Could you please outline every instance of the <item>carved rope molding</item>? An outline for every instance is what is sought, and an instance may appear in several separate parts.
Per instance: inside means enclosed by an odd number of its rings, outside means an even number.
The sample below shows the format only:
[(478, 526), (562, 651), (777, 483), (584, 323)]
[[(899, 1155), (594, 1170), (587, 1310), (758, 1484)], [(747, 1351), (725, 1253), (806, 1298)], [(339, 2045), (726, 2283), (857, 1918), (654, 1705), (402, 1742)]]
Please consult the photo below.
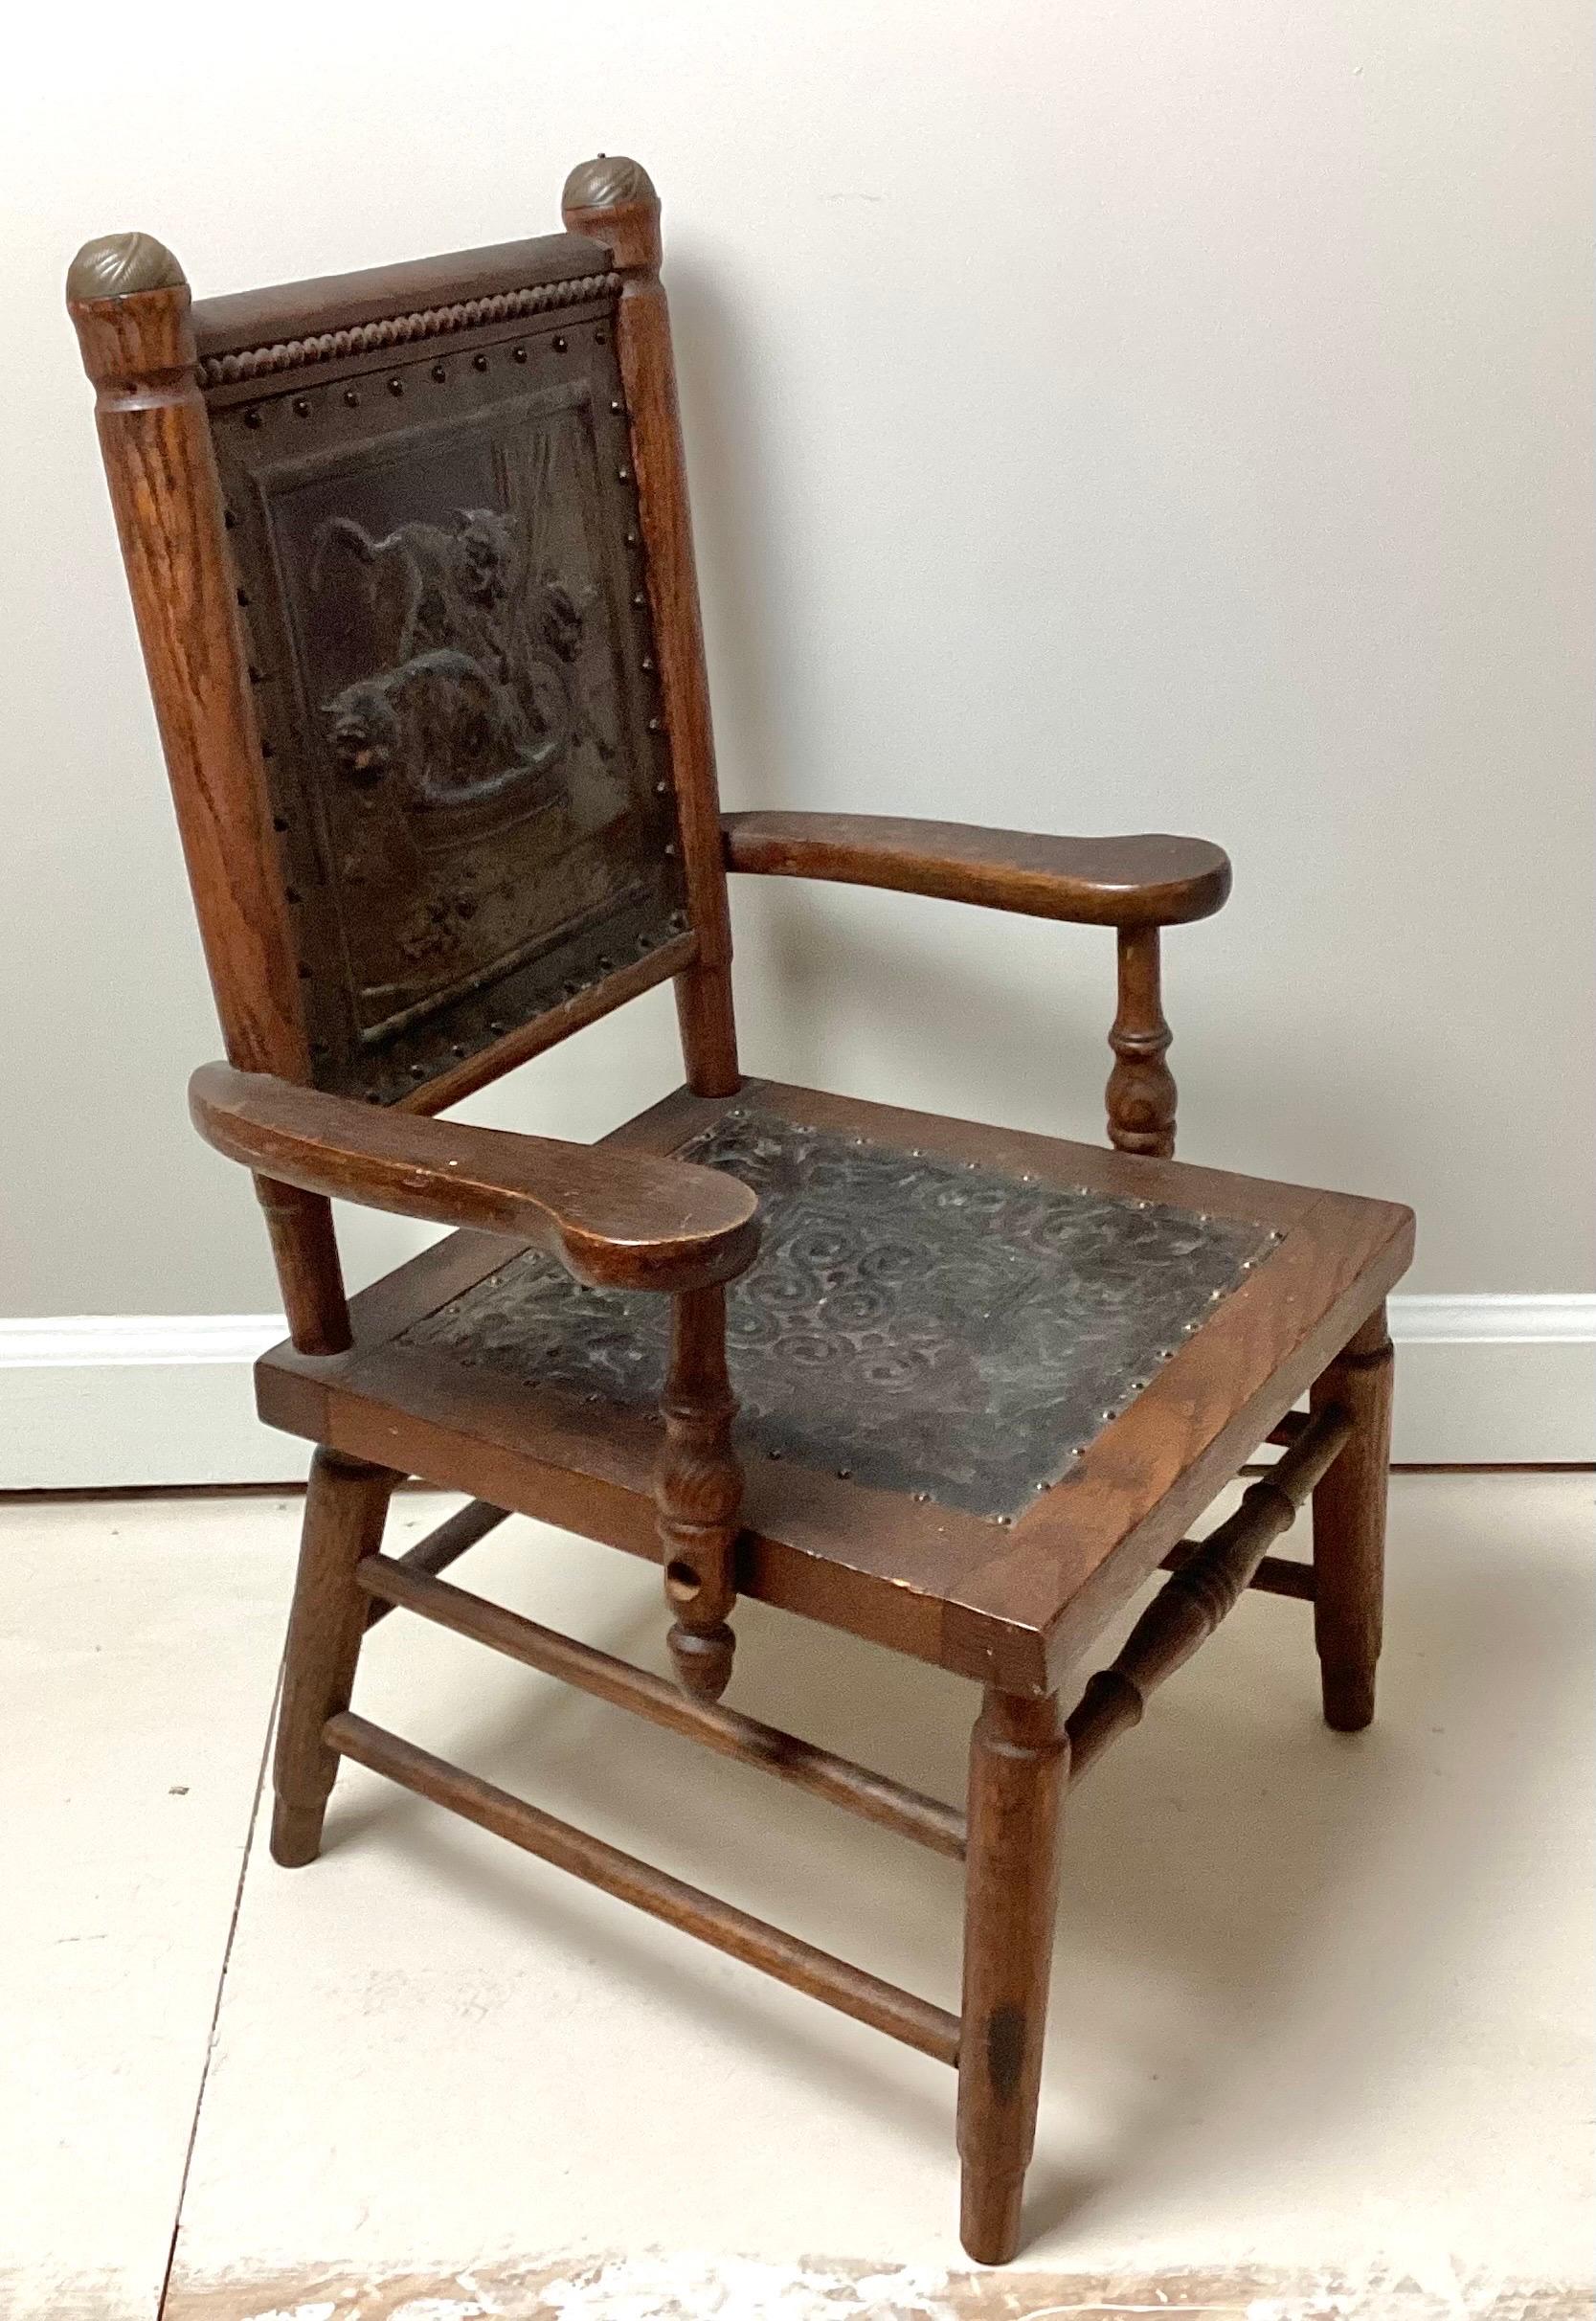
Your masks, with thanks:
[(348, 355), (379, 351), (387, 348), (450, 334), (482, 325), (518, 318), (620, 293), (620, 276), (608, 270), (376, 320), (352, 327), (203, 358), (197, 369), (201, 386), (226, 385), (281, 373)]

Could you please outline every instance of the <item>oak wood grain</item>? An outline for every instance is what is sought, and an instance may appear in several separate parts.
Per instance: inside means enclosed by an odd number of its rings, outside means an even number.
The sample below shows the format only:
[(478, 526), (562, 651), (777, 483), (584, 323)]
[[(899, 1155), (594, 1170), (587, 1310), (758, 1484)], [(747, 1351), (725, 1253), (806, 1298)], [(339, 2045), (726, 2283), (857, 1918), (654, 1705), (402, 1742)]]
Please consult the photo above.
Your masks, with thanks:
[(710, 705), (667, 298), (660, 277), (663, 252), (659, 196), (640, 164), (613, 161), (606, 168), (583, 164), (568, 179), (561, 210), (568, 230), (603, 245), (623, 279), (617, 317), (618, 349), (626, 396), (649, 597), (659, 643), (661, 688), (675, 780), (689, 916), (698, 943), (697, 958), (677, 980), (677, 1001), (685, 1063), (690, 1086), (705, 1095), (731, 1094), (740, 1081), (730, 968), (731, 954)]
[(597, 1286), (686, 1292), (731, 1278), (750, 1264), (758, 1245), (757, 1199), (732, 1177), (693, 1164), (416, 1117), (215, 1064), (200, 1068), (190, 1083), (191, 1116), (205, 1140), (229, 1157), (285, 1183), (428, 1222), (482, 1228), (545, 1249), (579, 1279)]
[(727, 814), (722, 822), (728, 868), (735, 871), (789, 876), (897, 890), (1074, 923), (1125, 927), (1182, 923), (1209, 916), (1223, 905), (1230, 889), (1230, 865), (1223, 849), (1203, 840), (1154, 834), (1098, 838), (1057, 837), (949, 822), (867, 815), (761, 811)]

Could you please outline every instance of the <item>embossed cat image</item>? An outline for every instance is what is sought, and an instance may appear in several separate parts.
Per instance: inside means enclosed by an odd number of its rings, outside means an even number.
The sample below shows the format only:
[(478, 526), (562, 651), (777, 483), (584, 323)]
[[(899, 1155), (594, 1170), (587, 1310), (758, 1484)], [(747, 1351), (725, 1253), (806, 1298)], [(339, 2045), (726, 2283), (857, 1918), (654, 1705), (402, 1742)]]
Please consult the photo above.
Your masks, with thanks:
[(332, 750), (341, 771), (356, 786), (369, 790), (398, 777), (416, 803), (446, 806), (465, 794), (475, 799), (489, 795), (524, 773), (535, 755), (523, 716), (508, 689), (493, 683), (476, 661), (457, 649), (440, 649), (418, 654), (399, 666), (348, 686), (326, 706)]
[(456, 509), (446, 525), (411, 521), (375, 539), (351, 518), (331, 517), (319, 533), (311, 575), (311, 587), (350, 586), (363, 597), (384, 641), (383, 656), (393, 665), (438, 649), (454, 648), (480, 659), (501, 683), (507, 675), (501, 609), (510, 593), (515, 548), (514, 518), (485, 507)]

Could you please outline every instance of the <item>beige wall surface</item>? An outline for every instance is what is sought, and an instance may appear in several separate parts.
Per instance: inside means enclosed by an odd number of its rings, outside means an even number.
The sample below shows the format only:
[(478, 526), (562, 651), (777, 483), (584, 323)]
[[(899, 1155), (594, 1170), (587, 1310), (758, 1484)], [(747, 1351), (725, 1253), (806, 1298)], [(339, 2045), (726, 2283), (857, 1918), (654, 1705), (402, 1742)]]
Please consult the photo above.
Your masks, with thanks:
[[(248, 1186), (189, 1133), (182, 1081), (217, 1046), (60, 278), (83, 237), (133, 224), (168, 239), (204, 293), (547, 230), (567, 165), (598, 148), (637, 152), (663, 189), (727, 802), (934, 814), (1040, 829), (1201, 831), (1231, 847), (1237, 890), (1222, 918), (1170, 938), (1169, 1002), (1189, 1157), (1405, 1199), (1422, 1212), (1416, 1290), (1530, 1296), (1589, 1287), (1588, 11), (1585, 0), (1158, 0), (1077, 6), (673, 0), (671, 6), (311, 9), (284, 0), (271, 11), (34, 11), (2, 105), (8, 209), (0, 620), (4, 652), (5, 1314), (253, 1312), (276, 1300)], [(747, 1057), (759, 1070), (1046, 1130), (1097, 1137), (1113, 969), (1108, 938), (899, 897), (772, 886), (736, 893)], [(479, 1114), (554, 1133), (591, 1136), (674, 1083), (669, 998), (658, 993), (478, 1105)], [(357, 1273), (403, 1245), (403, 1227), (356, 1221)]]

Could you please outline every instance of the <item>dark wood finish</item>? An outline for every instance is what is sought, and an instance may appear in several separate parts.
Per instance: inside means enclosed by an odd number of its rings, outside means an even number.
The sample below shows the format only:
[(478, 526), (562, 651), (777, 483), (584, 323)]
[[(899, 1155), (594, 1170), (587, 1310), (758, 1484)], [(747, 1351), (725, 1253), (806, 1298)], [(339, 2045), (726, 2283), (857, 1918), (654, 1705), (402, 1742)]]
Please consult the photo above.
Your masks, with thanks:
[(757, 1201), (732, 1178), (693, 1165), (383, 1111), (275, 1079), (212, 1064), (196, 1070), (190, 1083), (191, 1114), (200, 1134), (219, 1151), (280, 1182), (431, 1223), (481, 1228), (546, 1249), (577, 1278), (590, 1284), (689, 1292), (742, 1272), (757, 1247)]
[(374, 1600), (371, 1617), (395, 1605), (723, 1754), (768, 1772), (810, 1793), (954, 1859), (964, 1858), (964, 1815), (956, 1810), (825, 1749), (723, 1706), (686, 1696), (661, 1679), (432, 1576), (417, 1548), (402, 1558), (370, 1557), (357, 1570), (357, 1580)]
[[(1253, 1216), (1283, 1238), (1090, 1446), (1068, 1476), (1007, 1527), (785, 1461), (753, 1460), (745, 1475), (738, 1590), (1016, 1692), (1057, 1690), (1095, 1636), (1246, 1463), (1408, 1261), (1412, 1219), (1402, 1208), (895, 1110), (770, 1082), (750, 1082), (738, 1099), (883, 1140), (1034, 1175), (1040, 1184), (1082, 1183), (1215, 1215)], [(661, 1552), (651, 1501), (660, 1430), (644, 1415), (518, 1385), (396, 1345), (407, 1324), (503, 1263), (503, 1245), (483, 1235), (436, 1249), (353, 1302), (357, 1350), (332, 1368), (274, 1352), (259, 1374), (263, 1416), (363, 1456), (391, 1456), (395, 1410), (404, 1412), (404, 1462), (435, 1481), (657, 1560)], [(669, 1153), (726, 1109), (681, 1093), (621, 1129), (607, 1146)]]
[[(499, 299), (508, 302), (527, 284), (558, 286), (548, 311), (571, 304), (573, 282), (608, 270), (604, 252), (567, 235), (548, 235), (464, 252), (426, 258), (285, 284), (252, 289), (201, 301), (194, 317), (197, 352), (214, 385), (263, 378), (348, 358), (349, 349), (329, 343), (328, 316), (336, 316), (338, 336), (368, 329), (384, 349), (445, 333), (420, 326), (422, 317), (462, 303)], [(394, 318), (415, 318), (417, 327), (395, 330)], [(448, 334), (468, 326), (459, 319)]]
[(962, 2167), (960, 2237), (967, 2252), (980, 2263), (1006, 2264), (1019, 2247), (1023, 2181), (1034, 2140), (1045, 2023), (1056, 1898), (1059, 1813), (1069, 1759), (1068, 1736), (1060, 1723), (1057, 1698), (1026, 1699), (989, 1689), (973, 1731), (970, 1757), (963, 1986), (956, 2135)]
[[(1315, 1594), (1315, 1576), (1312, 1565), (1266, 1554), (1247, 1582), (1248, 1588), (1259, 1592), (1279, 1595), (1312, 1602)], [(1204, 1543), (1200, 1541), (1185, 1541), (1162, 1559), (1161, 1567), (1167, 1570), (1179, 1570), (1200, 1552)]]
[[(191, 304), (180, 267), (150, 237), (115, 236), (81, 252), (68, 284), (229, 1060), (192, 1084), (200, 1132), (252, 1171), (267, 1217), (293, 1341), (257, 1367), (261, 1415), (315, 1443), (278, 1731), (273, 1852), (290, 1865), (312, 1859), (341, 1754), (937, 2059), (957, 2063), (965, 2246), (991, 2263), (1013, 2256), (1037, 2111), (1062, 1793), (1248, 1588), (1313, 1600), (1328, 1721), (1354, 1730), (1372, 1713), (1389, 1429), (1390, 1354), (1382, 1301), (1410, 1261), (1412, 1216), (1394, 1206), (1176, 1164), (1159, 931), (1217, 911), (1230, 885), (1224, 852), (1194, 838), (1065, 839), (880, 817), (720, 813), (656, 193), (636, 161), (599, 158), (572, 172), (560, 235)], [(962, 2020), (668, 1877), (349, 1712), (363, 1630), (396, 1605), (968, 1864)], [(741, 1078), (731, 1003), (727, 869), (879, 886), (1117, 930), (1108, 1151)], [(966, 1814), (723, 1705), (739, 1593), (848, 1632), (978, 1682)], [(425, 1117), (666, 978), (674, 980), (688, 1085), (592, 1149)], [(511, 1510), (663, 1565), (679, 1687), (472, 1596), (438, 1576)], [(459, 1229), (351, 1300), (344, 1294), (329, 1199), (341, 1196)], [(389, 1495), (408, 1474), (472, 1500), (397, 1559), (378, 1554)], [(1058, 1694), (1095, 1637), (1162, 1565), (1171, 1576), (1066, 1724)], [(1206, 1540), (1186, 1531), (1266, 1441), (1284, 1454)], [(1313, 1568), (1266, 1552), (1309, 1489), (1315, 1508)], [(893, 1406), (892, 1427), (862, 1425), (827, 1368)], [(1005, 1410), (1000, 1461), (956, 1431)], [(1009, 1253), (1007, 1308), (989, 1281), (991, 1249)]]
[(292, 1341), (299, 1351), (315, 1357), (346, 1352), (351, 1342), (349, 1318), (337, 1242), (327, 1197), (257, 1173), (255, 1189), (265, 1216)]
[(1353, 1336), (1312, 1388), (1312, 1410), (1345, 1409), (1353, 1424), (1353, 1440), (1315, 1492), (1313, 1511), (1315, 1645), (1320, 1659), (1325, 1720), (1337, 1730), (1352, 1732), (1367, 1726), (1374, 1714), (1376, 1666), (1382, 1642), (1384, 1540), (1392, 1411), (1393, 1352), (1382, 1303)]
[(721, 854), (720, 815), (708, 684), (667, 301), (659, 274), (663, 256), (659, 198), (645, 169), (630, 158), (602, 156), (573, 170), (563, 191), (562, 213), (568, 230), (603, 244), (623, 280), (617, 323), (647, 564), (647, 589), (660, 643), (662, 689), (671, 735), (688, 906), (699, 948), (697, 960), (677, 978), (679, 1018), (688, 1084), (701, 1095), (727, 1095), (739, 1086), (739, 1070), (730, 973), (731, 943)]
[(274, 1859), (282, 1866), (303, 1866), (316, 1858), (337, 1758), (323, 1739), (326, 1720), (348, 1706), (367, 1619), (367, 1598), (354, 1580), (357, 1565), (379, 1548), (390, 1497), (399, 1476), (393, 1472), (319, 1447), (311, 1462), (299, 1566), (285, 1655), (274, 1763), (275, 1800), (270, 1841)]
[(1267, 1476), (1250, 1484), (1235, 1513), (1182, 1561), (1137, 1621), (1111, 1667), (1092, 1676), (1068, 1723), (1073, 1777), (1078, 1777), (1117, 1735), (1140, 1722), (1151, 1694), (1210, 1636), (1253, 1580), (1270, 1544), (1290, 1526), (1315, 1484), (1331, 1472), (1353, 1435), (1353, 1423), (1345, 1411), (1331, 1403)]
[(1118, 937), (1118, 1006), (1109, 1041), (1115, 1059), (1106, 1089), (1110, 1140), (1116, 1150), (1166, 1160), (1175, 1152), (1177, 1086), (1164, 1059), (1172, 1038), (1161, 1012), (1159, 932), (1156, 926), (1122, 930)]
[[(507, 1518), (508, 1511), (473, 1499), (397, 1558), (384, 1559), (385, 1565), (424, 1579), (433, 1578), (453, 1565)], [(393, 1607), (393, 1599), (374, 1597), (367, 1609), (367, 1626), (375, 1625)]]
[[(252, 874), (275, 845), (206, 409), (198, 386), (189, 285), (175, 258), (150, 237), (131, 234), (86, 244), (69, 272), (68, 302), (86, 372), (94, 385), (100, 443), (209, 972), (229, 1060), (242, 1070), (308, 1077), (309, 1056), (288, 913), (281, 886)], [(280, 1197), (260, 1186), (291, 1325), (305, 1350), (331, 1351), (339, 1341), (342, 1288), (327, 1263), (333, 1247), (326, 1205)]]
[(736, 1593), (734, 1557), (743, 1476), (730, 1437), (736, 1408), (728, 1374), (724, 1292), (716, 1287), (680, 1296), (674, 1301), (668, 1372), (661, 1408), (665, 1434), (655, 1481), (666, 1602), (674, 1616), (667, 1642), (682, 1685), (700, 1700), (717, 1701), (731, 1679), (734, 1641), (728, 1620)]
[(1222, 848), (1203, 840), (1151, 834), (1110, 838), (1057, 837), (909, 818), (760, 811), (723, 816), (726, 861), (730, 869), (885, 888), (1068, 922), (1128, 928), (1180, 923), (1209, 916), (1223, 905), (1230, 890), (1230, 865)]
[(584, 1881), (941, 2062), (957, 2060), (958, 2018), (560, 1820), (350, 1713), (331, 1718), (323, 1736), (329, 1747)]

